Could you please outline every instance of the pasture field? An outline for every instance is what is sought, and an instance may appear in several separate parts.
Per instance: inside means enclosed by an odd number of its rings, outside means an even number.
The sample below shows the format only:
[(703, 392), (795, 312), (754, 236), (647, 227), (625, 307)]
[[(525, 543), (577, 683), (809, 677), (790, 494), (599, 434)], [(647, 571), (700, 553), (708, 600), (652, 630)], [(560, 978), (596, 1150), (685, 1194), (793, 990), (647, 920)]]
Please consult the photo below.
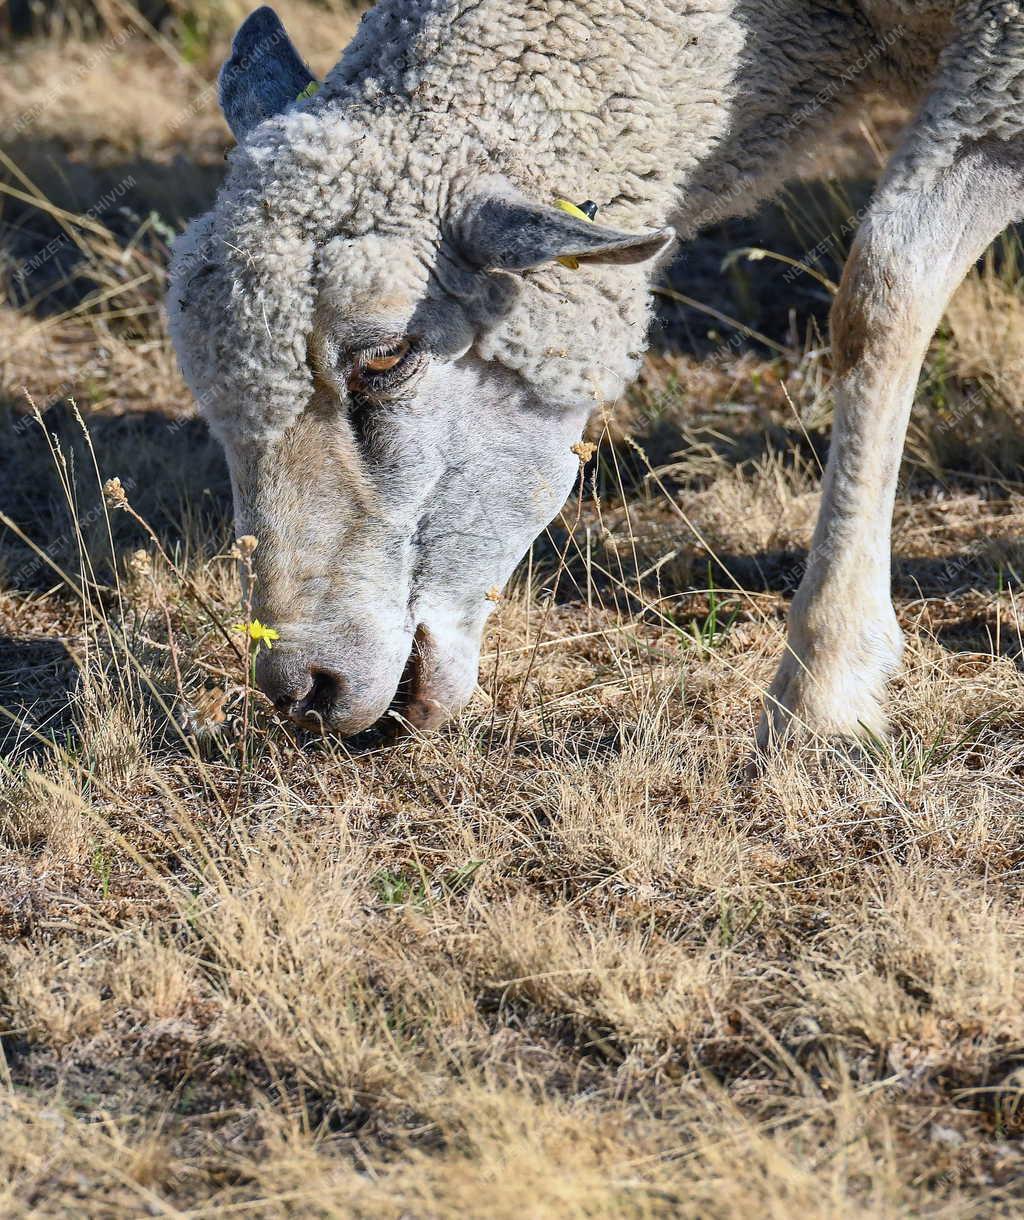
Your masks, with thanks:
[[(880, 109), (852, 128), (832, 161), (752, 221), (725, 224), (681, 254), (643, 378), (622, 403), (598, 405), (577, 493), (532, 551), (494, 612), (474, 704), (444, 731), (390, 745), (309, 739), (281, 724), (249, 683), (226, 470), (177, 373), (161, 310), (169, 240), (214, 192), (229, 139), (209, 88), (243, 4), (171, 4), (172, 20), (151, 25), (123, 0), (59, 7), (0, 53), (0, 834), (0, 1216), (527, 1218), (1012, 1216), (1024, 1206), (1024, 637), (1024, 269), (1017, 237), (1004, 237), (959, 291), (931, 348), (913, 418), (896, 510), (894, 588), (908, 653), (892, 692), (893, 739), (854, 750), (819, 741), (751, 764), (752, 735), (812, 529), (830, 414), (829, 297), (895, 117)], [(278, 5), (315, 70), (327, 69), (359, 17), (346, 3)]]

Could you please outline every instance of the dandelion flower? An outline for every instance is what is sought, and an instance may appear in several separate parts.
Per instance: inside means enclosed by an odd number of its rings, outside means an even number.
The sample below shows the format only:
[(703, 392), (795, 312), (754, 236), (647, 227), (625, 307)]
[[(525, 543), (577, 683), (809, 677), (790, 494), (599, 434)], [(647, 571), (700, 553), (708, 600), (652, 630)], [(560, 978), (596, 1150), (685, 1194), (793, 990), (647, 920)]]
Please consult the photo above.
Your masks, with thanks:
[(264, 625), (257, 619), (253, 619), (251, 622), (235, 624), (232, 629), (244, 634), (259, 644), (265, 644), (269, 650), (272, 646), (272, 641), (279, 639), (279, 633), (274, 629)]

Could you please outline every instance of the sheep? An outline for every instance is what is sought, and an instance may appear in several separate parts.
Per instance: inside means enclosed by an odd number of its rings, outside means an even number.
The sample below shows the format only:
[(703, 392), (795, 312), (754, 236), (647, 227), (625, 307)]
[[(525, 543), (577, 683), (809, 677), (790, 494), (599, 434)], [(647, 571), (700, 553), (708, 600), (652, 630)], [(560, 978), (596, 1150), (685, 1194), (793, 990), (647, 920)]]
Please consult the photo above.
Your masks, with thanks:
[(761, 744), (801, 731), (850, 736), (885, 733), (884, 686), (899, 662), (903, 642), (890, 599), (890, 526), (901, 450), (923, 352), (953, 289), (993, 237), (1023, 214), (1024, 26), (1015, 0), (379, 0), (323, 83), (315, 82), (271, 9), (257, 9), (240, 28), (220, 78), (221, 107), (238, 143), (213, 210), (193, 222), (174, 248), (167, 309), (182, 369), (229, 462), (238, 533), (256, 535), (254, 606), (281, 639), (260, 657), (257, 679), (280, 710), (308, 727), (352, 735), (395, 711), (412, 727), (430, 728), (467, 702), (475, 687), (481, 636), (496, 591), (571, 490), (579, 470), (579, 440), (591, 411), (619, 396), (638, 370), (651, 313), (650, 289), (672, 246), (712, 222), (748, 212), (780, 186), (874, 90), (917, 106), (859, 229), (834, 306), (835, 421), (819, 516), (805, 572), (790, 613), (787, 649), (762, 707)]

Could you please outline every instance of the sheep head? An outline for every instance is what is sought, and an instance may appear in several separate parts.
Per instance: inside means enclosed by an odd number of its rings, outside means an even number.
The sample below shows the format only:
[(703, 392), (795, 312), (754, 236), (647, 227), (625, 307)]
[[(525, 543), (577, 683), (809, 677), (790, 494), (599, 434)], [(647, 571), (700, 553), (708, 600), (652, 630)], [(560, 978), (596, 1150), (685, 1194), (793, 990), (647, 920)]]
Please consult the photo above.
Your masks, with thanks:
[[(521, 556), (562, 505), (581, 469), (574, 447), (594, 406), (618, 394), (644, 346), (649, 266), (672, 240), (667, 230), (630, 233), (568, 215), (495, 171), (490, 154), (471, 133), (400, 106), (362, 107), (324, 90), (296, 105), (306, 69), (276, 23), (261, 9), (241, 31), (221, 81), (226, 117), (241, 141), (214, 209), (192, 225), (175, 247), (169, 301), (172, 334), (188, 381), (228, 457), (239, 535), (255, 535), (253, 612), (281, 637), (259, 660), (257, 679), (281, 710), (306, 726), (352, 735), (395, 709), (413, 727), (430, 727), (467, 702), (474, 689), (485, 618)], [(578, 272), (557, 264), (561, 257), (577, 261)]]

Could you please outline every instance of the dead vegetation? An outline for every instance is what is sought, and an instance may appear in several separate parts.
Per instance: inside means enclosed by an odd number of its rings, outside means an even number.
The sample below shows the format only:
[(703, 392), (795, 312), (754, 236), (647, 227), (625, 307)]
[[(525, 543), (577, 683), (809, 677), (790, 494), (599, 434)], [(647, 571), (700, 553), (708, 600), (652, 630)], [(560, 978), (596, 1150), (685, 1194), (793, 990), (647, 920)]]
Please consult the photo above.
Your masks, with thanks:
[[(206, 89), (225, 36), (214, 26), (200, 45), (140, 32), (82, 79), (75, 101), (46, 104), (4, 154), (0, 662), (0, 1213), (13, 1216), (678, 1217), (1020, 1214), (1024, 1080), (1024, 685), (1021, 677), (1020, 282), (1008, 240), (960, 292), (929, 357), (897, 507), (895, 588), (909, 653), (894, 693), (894, 740), (860, 753), (823, 744), (749, 768), (756, 700), (771, 675), (813, 522), (828, 412), (827, 285), (769, 258), (734, 257), (718, 277), (721, 250), (767, 247), (833, 275), (844, 236), (813, 221), (844, 212), (792, 198), (778, 211), (710, 236), (715, 275), (682, 269), (679, 290), (765, 333), (777, 350), (736, 338), (729, 324), (668, 304), (666, 352), (652, 357), (631, 399), (596, 421), (578, 498), (535, 548), (495, 612), (475, 704), (445, 731), (384, 749), (305, 739), (278, 722), (247, 684), (226, 474), (176, 375), (159, 311), (168, 237), (215, 178), (226, 134)], [(0, 111), (17, 116), (43, 99), (57, 62), (86, 62), (103, 33), (88, 42), (30, 41), (0, 73)], [(349, 9), (294, 5), (322, 69), (354, 20)], [(86, 213), (133, 165), (142, 168), (114, 210)], [(758, 315), (758, 299), (793, 303)]]

